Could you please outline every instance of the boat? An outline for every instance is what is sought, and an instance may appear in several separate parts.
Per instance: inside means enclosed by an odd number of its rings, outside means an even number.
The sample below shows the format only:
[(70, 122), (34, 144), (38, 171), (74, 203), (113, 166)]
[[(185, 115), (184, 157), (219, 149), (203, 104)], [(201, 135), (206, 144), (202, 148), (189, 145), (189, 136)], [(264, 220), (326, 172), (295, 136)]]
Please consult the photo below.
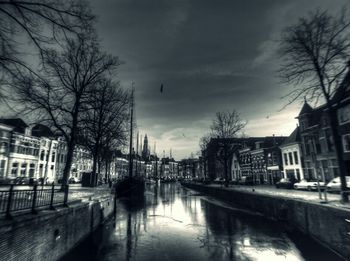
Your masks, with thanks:
[(144, 195), (145, 187), (145, 183), (143, 179), (128, 177), (127, 177), (117, 182), (115, 186), (116, 192), (116, 196), (119, 197), (141, 197)]
[(145, 189), (145, 182), (143, 178), (138, 176), (137, 175), (133, 176), (133, 146), (132, 148), (133, 142), (133, 131), (134, 97), (134, 87), (132, 86), (131, 100), (130, 113), (130, 128), (129, 151), (129, 176), (125, 177), (117, 182), (115, 185), (116, 196), (119, 197), (143, 197)]

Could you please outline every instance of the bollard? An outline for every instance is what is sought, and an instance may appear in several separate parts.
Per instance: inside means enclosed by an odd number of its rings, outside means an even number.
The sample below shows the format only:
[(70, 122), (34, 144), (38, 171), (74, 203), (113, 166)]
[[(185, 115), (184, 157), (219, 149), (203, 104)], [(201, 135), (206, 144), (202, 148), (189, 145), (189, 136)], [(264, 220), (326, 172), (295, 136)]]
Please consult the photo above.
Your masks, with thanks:
[(14, 185), (11, 185), (10, 187), (8, 199), (6, 213), (6, 219), (12, 219), (12, 217), (10, 213), (11, 212), (11, 208), (13, 195), (13, 191)]
[(33, 214), (37, 214), (37, 211), (35, 210), (37, 197), (37, 184), (35, 184), (33, 188), (33, 195), (32, 208), (32, 212)]
[(53, 207), (54, 193), (54, 183), (52, 183), (51, 193), (50, 204), (50, 210), (55, 210), (54, 205)]

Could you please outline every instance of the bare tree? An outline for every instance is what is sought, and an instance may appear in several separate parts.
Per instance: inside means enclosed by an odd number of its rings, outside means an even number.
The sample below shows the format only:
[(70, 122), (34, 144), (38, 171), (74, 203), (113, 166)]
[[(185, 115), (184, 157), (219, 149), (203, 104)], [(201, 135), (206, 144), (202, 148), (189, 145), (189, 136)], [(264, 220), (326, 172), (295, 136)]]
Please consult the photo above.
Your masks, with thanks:
[(93, 176), (97, 182), (97, 167), (101, 165), (101, 161), (106, 162), (106, 173), (108, 169), (108, 165), (112, 159), (113, 150), (126, 143), (127, 133), (126, 126), (126, 122), (128, 118), (129, 98), (128, 94), (117, 85), (108, 79), (103, 79), (95, 86), (95, 90), (91, 94), (88, 105), (86, 103), (84, 114), (83, 112), (81, 121), (82, 121), (80, 134), (82, 143), (91, 151), (93, 158)]
[(210, 134), (206, 134), (200, 138), (199, 143), (200, 150), (202, 151), (206, 150), (211, 138), (211, 135)]
[[(294, 84), (295, 88), (287, 96), (289, 99), (289, 104), (301, 97), (305, 97), (309, 100), (316, 101), (320, 99), (325, 101), (330, 121), (330, 126), (332, 131), (336, 153), (339, 165), (342, 191), (345, 192), (346, 188), (346, 167), (343, 158), (341, 140), (338, 131), (338, 124), (336, 115), (336, 111), (332, 105), (332, 98), (334, 93), (345, 84), (343, 80), (347, 73), (347, 67), (350, 57), (350, 39), (349, 35), (350, 21), (344, 11), (336, 16), (332, 16), (326, 12), (317, 11), (304, 18), (300, 18), (296, 24), (285, 29), (282, 36), (280, 52), (284, 60), (280, 70), (281, 77), (285, 82)], [(344, 202), (348, 202), (348, 197), (344, 192), (342, 198)]]
[[(8, 0), (0, 1), (0, 76), (2, 80), (7, 81), (24, 69), (25, 70), (33, 71), (33, 68), (25, 62), (25, 57), (29, 50), (38, 51), (42, 55), (44, 50), (49, 44), (56, 43), (61, 35), (65, 35), (68, 33), (76, 34), (88, 26), (93, 19), (93, 16), (90, 11), (88, 3), (83, 0), (78, 0), (74, 1), (70, 0), (32, 0), (28, 1)], [(30, 39), (25, 45), (21, 44), (25, 38)]]
[(208, 160), (207, 153), (207, 148), (211, 138), (211, 135), (209, 134), (205, 134), (207, 135), (202, 136), (199, 141), (199, 145), (200, 149), (199, 155), (201, 156), (202, 160), (203, 169), (203, 173), (205, 180), (207, 177), (207, 158)]
[(229, 179), (228, 175), (229, 163), (232, 157), (232, 147), (230, 143), (230, 139), (236, 137), (243, 130), (247, 123), (247, 122), (241, 119), (240, 115), (237, 111), (233, 110), (231, 111), (221, 112), (217, 112), (214, 120), (211, 126), (211, 137), (218, 137), (218, 143), (221, 153), (219, 159), (222, 163), (224, 168), (225, 186), (228, 186)]
[(104, 76), (117, 68), (118, 64), (118, 59), (100, 51), (97, 40), (91, 35), (82, 35), (76, 39), (67, 39), (61, 52), (54, 49), (48, 49), (43, 52), (43, 69), (40, 76), (31, 74), (24, 76), (13, 85), (15, 92), (15, 101), (25, 106), (23, 110), (32, 114), (35, 113), (40, 121), (45, 122), (56, 129), (60, 134), (64, 136), (68, 146), (66, 163), (63, 174), (63, 185), (67, 184), (70, 172), (74, 150), (77, 140), (78, 129), (81, 122), (81, 114), (90, 100), (91, 95), (94, 93), (94, 86), (98, 84)]

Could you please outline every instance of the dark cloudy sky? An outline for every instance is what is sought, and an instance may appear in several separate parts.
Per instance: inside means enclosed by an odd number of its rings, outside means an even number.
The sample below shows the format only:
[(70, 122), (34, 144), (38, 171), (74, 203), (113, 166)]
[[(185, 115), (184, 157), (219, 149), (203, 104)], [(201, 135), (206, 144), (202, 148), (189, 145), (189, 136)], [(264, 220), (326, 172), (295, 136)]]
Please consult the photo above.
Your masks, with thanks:
[[(126, 62), (120, 68), (118, 76), (123, 86), (128, 88), (134, 80), (136, 91), (136, 111), (137, 121), (141, 135), (148, 134), (151, 146), (156, 140), (158, 154), (162, 154), (164, 149), (168, 155), (170, 147), (176, 159), (180, 159), (198, 151), (198, 139), (208, 131), (215, 112), (235, 108), (248, 123), (245, 132), (248, 136), (289, 135), (296, 125), (295, 117), (300, 109), (300, 102), (279, 111), (287, 101), (281, 99), (290, 87), (280, 85), (276, 72), (279, 62), (276, 52), (277, 40), (283, 28), (296, 22), (299, 17), (319, 8), (337, 11), (348, 1), (344, 0), (186, 0), (91, 0), (93, 9), (98, 17), (98, 32), (104, 48)], [(164, 92), (160, 93), (160, 84), (164, 83)]]

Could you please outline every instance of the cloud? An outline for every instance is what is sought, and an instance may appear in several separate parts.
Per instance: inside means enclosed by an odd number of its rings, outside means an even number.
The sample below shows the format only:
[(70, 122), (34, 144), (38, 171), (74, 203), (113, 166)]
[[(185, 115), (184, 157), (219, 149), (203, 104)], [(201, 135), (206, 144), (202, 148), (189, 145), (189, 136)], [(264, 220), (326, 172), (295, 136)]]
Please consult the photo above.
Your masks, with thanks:
[[(91, 1), (95, 11), (99, 16), (98, 30), (106, 50), (126, 61), (126, 64), (120, 67), (118, 77), (125, 88), (130, 88), (131, 81), (136, 82), (136, 116), (140, 131), (157, 141), (159, 149), (169, 151), (171, 146), (174, 154), (178, 159), (198, 150), (198, 138), (207, 132), (215, 112), (234, 108), (241, 113), (242, 117), (249, 121), (246, 133), (252, 136), (279, 134), (288, 135), (295, 127), (295, 116), (300, 104), (279, 111), (287, 101), (279, 99), (289, 91), (291, 86), (282, 86), (278, 81), (276, 71), (280, 64), (276, 53), (278, 39), (283, 28), (294, 23), (301, 16), (319, 7), (328, 10), (338, 10), (347, 0), (314, 0), (306, 1), (254, 0), (246, 1), (242, 0), (228, 1), (192, 0), (176, 1), (158, 0), (150, 1), (126, 0), (106, 0), (104, 1)], [(163, 82), (164, 92), (159, 91)], [(180, 134), (185, 133), (185, 137)]]

